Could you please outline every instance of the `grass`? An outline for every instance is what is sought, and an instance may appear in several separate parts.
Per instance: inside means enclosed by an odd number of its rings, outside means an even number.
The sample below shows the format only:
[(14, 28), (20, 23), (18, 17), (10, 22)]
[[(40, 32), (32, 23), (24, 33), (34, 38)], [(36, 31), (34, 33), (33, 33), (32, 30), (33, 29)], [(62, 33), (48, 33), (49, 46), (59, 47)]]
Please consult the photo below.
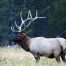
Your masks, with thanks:
[[(11, 47), (7, 48), (9, 47), (5, 47), (1, 48), (0, 46), (0, 66), (36, 66), (35, 60), (33, 56), (33, 55), (28, 52), (27, 52), (20, 48), (15, 48)], [(39, 64), (39, 66), (57, 66), (57, 63), (55, 59), (50, 59), (43, 57), (41, 57)], [(61, 61), (62, 66), (66, 65), (62, 62)]]

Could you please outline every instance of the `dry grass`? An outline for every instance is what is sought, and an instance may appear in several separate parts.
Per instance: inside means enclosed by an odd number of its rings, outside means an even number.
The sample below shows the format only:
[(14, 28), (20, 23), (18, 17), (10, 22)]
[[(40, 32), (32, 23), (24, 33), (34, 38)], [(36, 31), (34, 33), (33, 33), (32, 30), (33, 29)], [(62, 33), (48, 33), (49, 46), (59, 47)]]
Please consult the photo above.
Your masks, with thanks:
[[(33, 56), (28, 52), (26, 52), (22, 49), (20, 48), (16, 48), (8, 47), (10, 48), (5, 47), (4, 48), (0, 48), (0, 66), (36, 66), (35, 60)], [(39, 66), (57, 66), (57, 64), (55, 60), (55, 59), (50, 60), (50, 59), (42, 57), (41, 58), (39, 64)], [(64, 63), (60, 63), (63, 65), (61, 66), (64, 66)]]

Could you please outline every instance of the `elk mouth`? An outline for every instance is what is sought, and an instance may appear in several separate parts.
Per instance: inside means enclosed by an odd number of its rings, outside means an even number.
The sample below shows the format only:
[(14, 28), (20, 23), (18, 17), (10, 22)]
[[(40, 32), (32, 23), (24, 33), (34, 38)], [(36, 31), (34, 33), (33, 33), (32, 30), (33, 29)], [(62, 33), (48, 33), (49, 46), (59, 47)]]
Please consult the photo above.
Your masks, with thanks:
[(21, 42), (21, 40), (15, 37), (15, 38), (12, 39), (12, 42), (17, 43)]

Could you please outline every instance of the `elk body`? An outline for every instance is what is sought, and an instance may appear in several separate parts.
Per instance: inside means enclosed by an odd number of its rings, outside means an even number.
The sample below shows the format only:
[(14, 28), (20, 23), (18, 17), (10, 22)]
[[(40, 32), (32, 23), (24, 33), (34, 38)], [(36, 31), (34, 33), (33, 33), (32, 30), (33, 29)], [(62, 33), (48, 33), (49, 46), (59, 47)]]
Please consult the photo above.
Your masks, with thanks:
[[(27, 26), (24, 27), (26, 27), (30, 25), (32, 21), (33, 21), (38, 18), (44, 18), (42, 17), (37, 17), (37, 11), (36, 13), (36, 17), (34, 18), (33, 19), (30, 12), (27, 14), (29, 14), (31, 18), (30, 18), (29, 17), (25, 20), (23, 20), (21, 16), (21, 21), (22, 21), (21, 25), (19, 27), (15, 22), (16, 27), (18, 27), (19, 31), (16, 32), (19, 32), (17, 36), (12, 39), (12, 41), (18, 44), (19, 45), (25, 50), (31, 53), (32, 53), (36, 60), (37, 61), (39, 61), (40, 57), (40, 56), (44, 56), (50, 58), (55, 58), (57, 62), (60, 62), (60, 56), (64, 62), (66, 61), (65, 58), (66, 44), (66, 40), (63, 38), (52, 38), (38, 37), (32, 38), (27, 35), (28, 34), (24, 32), (24, 30), (25, 28), (21, 30), (21, 29), (25, 22), (25, 21), (29, 19), (31, 20), (30, 21)], [(12, 30), (15, 31), (17, 31), (13, 28), (15, 27), (11, 27)]]
[[(50, 38), (38, 37), (32, 38), (28, 37), (26, 33), (22, 32), (14, 38), (13, 41), (19, 45), (25, 50), (33, 54), (37, 62), (38, 60), (39, 62), (40, 56), (44, 56), (50, 58), (55, 58), (57, 62), (60, 62), (60, 56), (64, 62), (66, 62), (65, 57), (65, 50), (66, 52), (65, 48), (66, 50), (66, 45), (63, 45), (62, 41), (63, 42), (66, 40), (62, 38)], [(65, 44), (65, 43), (64, 42), (64, 44)], [(64, 47), (63, 48), (63, 46), (64, 46)]]

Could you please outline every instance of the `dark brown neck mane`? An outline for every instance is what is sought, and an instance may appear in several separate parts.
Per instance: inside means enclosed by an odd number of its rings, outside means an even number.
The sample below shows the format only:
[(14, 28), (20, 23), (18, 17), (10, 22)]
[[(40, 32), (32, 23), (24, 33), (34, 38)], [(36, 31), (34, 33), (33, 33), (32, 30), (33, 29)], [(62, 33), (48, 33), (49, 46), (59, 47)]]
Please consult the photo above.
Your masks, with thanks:
[(24, 36), (22, 40), (19, 44), (25, 51), (30, 51), (29, 47), (30, 41), (30, 37), (26, 36)]

